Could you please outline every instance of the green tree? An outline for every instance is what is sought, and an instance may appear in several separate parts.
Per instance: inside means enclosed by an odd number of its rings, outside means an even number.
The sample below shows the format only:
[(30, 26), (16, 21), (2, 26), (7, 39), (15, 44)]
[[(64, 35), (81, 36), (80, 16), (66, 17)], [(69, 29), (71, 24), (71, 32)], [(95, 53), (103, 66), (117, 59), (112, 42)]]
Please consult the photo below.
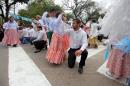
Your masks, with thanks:
[(74, 18), (80, 18), (83, 23), (86, 23), (87, 21), (87, 19), (91, 18), (89, 17), (96, 19), (97, 20), (99, 18), (100, 14), (101, 8), (98, 7), (94, 1), (90, 0), (73, 0), (75, 1), (71, 2), (71, 5), (69, 1), (70, 0), (65, 0), (64, 3), (64, 8), (69, 9), (67, 10), (72, 10), (72, 12), (74, 16)]
[(71, 13), (66, 13), (67, 20), (73, 19), (74, 17), (75, 16)]
[[(28, 3), (29, 0), (0, 0), (0, 8), (1, 14), (0, 15), (6, 22), (8, 20), (9, 12), (11, 8), (11, 6), (12, 6), (19, 2), (22, 3)], [(4, 9), (5, 7), (5, 11)]]
[(44, 13), (42, 12), (48, 11), (52, 8), (54, 8), (58, 10), (58, 11), (62, 11), (62, 8), (60, 6), (56, 5), (51, 1), (53, 0), (35, 0), (35, 1), (31, 3), (28, 5), (28, 9), (26, 10), (23, 9), (19, 11), (19, 15), (22, 16), (33, 18), (35, 18), (36, 15), (41, 15)]

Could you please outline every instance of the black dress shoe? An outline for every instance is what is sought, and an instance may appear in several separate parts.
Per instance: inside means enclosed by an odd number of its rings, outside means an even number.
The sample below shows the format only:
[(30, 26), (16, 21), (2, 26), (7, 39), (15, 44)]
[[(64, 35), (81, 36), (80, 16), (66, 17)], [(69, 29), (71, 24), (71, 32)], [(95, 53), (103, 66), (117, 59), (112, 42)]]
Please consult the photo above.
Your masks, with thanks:
[(7, 46), (12, 46), (9, 44), (7, 44)]
[(83, 72), (83, 67), (79, 67), (78, 72), (80, 74), (84, 73)]
[(45, 47), (46, 51), (47, 49), (47, 44)]
[(42, 50), (37, 50), (33, 53), (37, 53), (41, 51)]
[(17, 47), (17, 44), (14, 44), (13, 47)]

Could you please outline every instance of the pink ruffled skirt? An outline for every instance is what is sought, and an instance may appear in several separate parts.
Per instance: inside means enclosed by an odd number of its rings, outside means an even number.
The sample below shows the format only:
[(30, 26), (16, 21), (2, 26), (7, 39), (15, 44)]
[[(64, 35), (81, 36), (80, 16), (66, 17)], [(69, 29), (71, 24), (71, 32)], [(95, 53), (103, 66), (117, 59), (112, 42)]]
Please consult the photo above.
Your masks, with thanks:
[(69, 46), (69, 39), (67, 35), (62, 36), (58, 34), (54, 33), (53, 32), (51, 43), (49, 48), (47, 52), (47, 56), (46, 57), (49, 63), (60, 64), (64, 62), (65, 60), (65, 55), (66, 57), (65, 53)]
[(20, 44), (19, 35), (17, 31), (18, 30), (13, 29), (9, 29), (4, 33), (4, 37), (2, 41), (3, 44), (8, 45)]

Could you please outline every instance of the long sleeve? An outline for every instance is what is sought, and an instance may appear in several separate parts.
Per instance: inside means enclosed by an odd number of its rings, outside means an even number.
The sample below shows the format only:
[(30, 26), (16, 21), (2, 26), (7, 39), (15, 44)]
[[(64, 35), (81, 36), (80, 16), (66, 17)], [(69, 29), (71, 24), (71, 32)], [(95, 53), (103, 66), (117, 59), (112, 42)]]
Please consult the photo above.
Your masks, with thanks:
[(42, 16), (42, 20), (46, 19), (48, 14), (48, 12), (44, 12)]
[(3, 24), (3, 27), (5, 30), (8, 29), (7, 26), (8, 23), (7, 22)]
[(33, 27), (36, 32), (37, 25), (36, 27), (36, 25), (33, 21), (31, 25), (33, 26)]
[(34, 29), (30, 29), (28, 32), (30, 37), (34, 37), (35, 31)]
[(44, 28), (45, 26), (48, 31), (49, 25), (49, 18), (47, 18), (48, 12), (44, 12), (42, 16), (42, 22), (43, 20)]
[(42, 16), (42, 20), (44, 24), (47, 24), (48, 20), (47, 16), (48, 14), (48, 12), (44, 12)]
[(59, 18), (52, 17), (48, 18), (46, 17), (48, 13), (46, 12), (45, 12), (42, 17), (42, 19), (45, 23), (46, 21), (47, 29), (48, 27), (49, 31), (52, 31), (60, 33), (61, 31), (60, 30), (63, 22), (62, 19), (62, 15), (64, 14), (61, 14), (57, 17)]
[(42, 39), (43, 35), (43, 33), (40, 33), (37, 38), (38, 39), (33, 40), (35, 41), (39, 41), (38, 40)]
[(64, 21), (62, 21), (62, 14), (61, 14), (57, 17), (59, 18), (54, 19), (56, 20), (52, 22), (53, 30), (54, 32), (62, 35), (64, 33), (63, 29), (64, 31), (65, 25)]
[(39, 32), (37, 39), (36, 39), (32, 42), (36, 41), (41, 40), (46, 40), (47, 36), (44, 34), (46, 34), (43, 30)]
[(84, 51), (87, 47), (88, 46), (88, 42), (86, 33), (84, 31), (82, 39), (82, 45), (80, 49), (80, 50)]
[(64, 34), (68, 34), (69, 35), (72, 30), (71, 28), (70, 30), (71, 27), (63, 21), (62, 20), (61, 16), (62, 18), (62, 14), (60, 15), (59, 16), (56, 21), (55, 23), (55, 27), (54, 32), (55, 32), (62, 35)]
[(47, 41), (47, 34), (45, 32), (43, 35), (43, 40), (46, 41)]
[(16, 21), (12, 21), (14, 22), (7, 22), (6, 30), (7, 29), (13, 29), (18, 30), (18, 25)]
[(56, 20), (56, 24), (57, 23), (63, 22), (62, 19), (63, 14), (60, 14)]
[(66, 34), (70, 36), (70, 35), (73, 30), (71, 29), (66, 29), (65, 31), (64, 29), (64, 34)]

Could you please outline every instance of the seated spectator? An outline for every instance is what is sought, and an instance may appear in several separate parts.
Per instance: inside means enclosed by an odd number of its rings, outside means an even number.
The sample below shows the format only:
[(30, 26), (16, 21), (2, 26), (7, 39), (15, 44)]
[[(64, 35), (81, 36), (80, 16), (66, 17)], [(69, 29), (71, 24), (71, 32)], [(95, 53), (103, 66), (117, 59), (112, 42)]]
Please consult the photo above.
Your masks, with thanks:
[(32, 25), (30, 25), (29, 28), (27, 28), (23, 29), (23, 36), (21, 40), (23, 44), (28, 44), (32, 43), (32, 41), (36, 39), (36, 34), (35, 30), (34, 30)]
[(40, 52), (43, 48), (47, 48), (47, 38), (45, 30), (42, 30), (42, 27), (40, 26), (37, 27), (38, 34), (37, 38), (31, 42), (34, 44), (34, 45), (36, 49), (37, 50), (33, 53), (37, 53)]
[(31, 42), (37, 38), (37, 34), (32, 25), (30, 25), (30, 27), (28, 31), (29, 39), (28, 41), (32, 44), (33, 43)]
[(21, 36), (22, 35), (21, 39), (20, 39), (22, 44), (29, 44), (30, 43), (29, 40), (29, 32), (28, 34), (29, 29), (30, 28), (26, 27), (24, 28), (23, 28), (22, 32)]
[(23, 28), (25, 28), (23, 26), (19, 26), (18, 30), (19, 38), (20, 39), (22, 39)]

